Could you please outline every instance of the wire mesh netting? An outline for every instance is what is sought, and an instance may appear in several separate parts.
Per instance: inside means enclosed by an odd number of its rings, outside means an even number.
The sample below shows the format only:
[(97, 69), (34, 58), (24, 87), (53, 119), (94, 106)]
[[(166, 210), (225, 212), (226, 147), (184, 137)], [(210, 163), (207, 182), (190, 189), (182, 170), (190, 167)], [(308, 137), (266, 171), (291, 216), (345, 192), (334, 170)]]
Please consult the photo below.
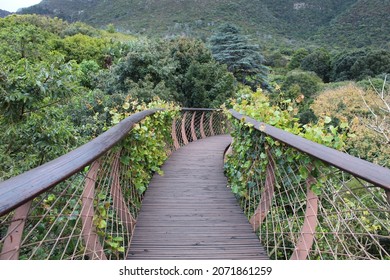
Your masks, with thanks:
[[(237, 170), (242, 179), (232, 183), (241, 185), (242, 190), (238, 192), (239, 201), (248, 218), (258, 233), (261, 242), (266, 248), (271, 259), (390, 259), (390, 205), (384, 189), (370, 183), (317, 159), (311, 157), (287, 145), (270, 139), (276, 145), (269, 145), (269, 138), (261, 132), (254, 130), (250, 146), (241, 160), (242, 164)], [(240, 143), (247, 141), (238, 136), (234, 138), (236, 146), (232, 153), (236, 153)]]

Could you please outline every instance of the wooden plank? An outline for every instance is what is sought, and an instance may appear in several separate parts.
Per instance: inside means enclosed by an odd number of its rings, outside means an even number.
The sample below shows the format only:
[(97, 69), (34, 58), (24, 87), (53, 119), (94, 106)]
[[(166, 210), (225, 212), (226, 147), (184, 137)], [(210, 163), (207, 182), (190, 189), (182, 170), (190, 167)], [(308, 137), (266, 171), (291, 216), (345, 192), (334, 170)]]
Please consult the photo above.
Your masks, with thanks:
[(251, 226), (230, 190), (226, 187), (227, 181), (223, 173), (223, 152), (232, 139), (228, 136), (215, 136), (193, 142), (173, 153), (171, 157), (162, 168), (164, 176), (155, 175), (152, 180), (145, 196), (132, 239), (127, 259), (267, 259), (268, 257)]

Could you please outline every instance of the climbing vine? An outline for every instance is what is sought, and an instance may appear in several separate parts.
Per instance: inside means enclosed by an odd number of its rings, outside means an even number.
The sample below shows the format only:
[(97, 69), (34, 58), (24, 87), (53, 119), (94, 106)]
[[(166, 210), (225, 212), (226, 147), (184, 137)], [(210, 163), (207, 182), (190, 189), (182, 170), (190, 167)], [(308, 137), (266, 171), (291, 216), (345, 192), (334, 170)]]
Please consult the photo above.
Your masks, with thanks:
[[(328, 173), (326, 164), (283, 144), (278, 141), (255, 130), (252, 125), (245, 122), (245, 119), (239, 120), (235, 120), (228, 111), (227, 114), (233, 125), (233, 131), (232, 135), (234, 139), (232, 146), (233, 153), (228, 158), (225, 168), (232, 191), (240, 197), (247, 197), (248, 189), (254, 186), (255, 182), (249, 178), (253, 178), (256, 172), (265, 172), (267, 164), (271, 159), (276, 161), (277, 165), (284, 165), (288, 170), (293, 162), (298, 166), (298, 175), (295, 179), (299, 181), (305, 180), (310, 176), (318, 179), (312, 182), (311, 190), (320, 195), (322, 186), (321, 182), (327, 179), (323, 176)], [(239, 97), (231, 101), (231, 105), (234, 110), (239, 112), (252, 118), (326, 146), (340, 150), (344, 148), (344, 142), (348, 133), (348, 123), (341, 123), (338, 128), (331, 124), (331, 118), (325, 116), (319, 120), (318, 124), (307, 124), (302, 126), (299, 122), (296, 116), (298, 112), (297, 108), (292, 100), (283, 100), (277, 105), (272, 105), (268, 97), (259, 88), (256, 92), (252, 92), (249, 88), (243, 88), (239, 93)], [(268, 152), (272, 150), (272, 155)]]
[[(237, 197), (249, 220), (253, 217), (260, 202), (260, 198), (267, 184), (274, 184), (276, 196), (272, 201), (272, 218), (265, 219), (259, 230), (259, 237), (267, 248), (271, 258), (282, 259), (289, 259), (299, 236), (299, 232), (303, 224), (303, 218), (296, 218), (305, 216), (306, 200), (306, 187), (308, 186), (316, 196), (330, 195), (326, 184), (330, 181), (338, 182), (334, 177), (334, 169), (326, 164), (280, 142), (261, 132), (264, 128), (260, 127), (260, 131), (254, 129), (252, 125), (246, 122), (244, 118), (240, 120), (234, 119), (230, 113), (226, 113), (232, 124), (232, 134), (233, 138), (232, 151), (225, 164), (225, 170), (230, 188)], [(236, 99), (231, 100), (232, 109), (257, 120), (271, 125), (320, 144), (337, 149), (343, 149), (345, 140), (348, 136), (348, 123), (341, 123), (338, 127), (332, 126), (330, 117), (324, 116), (315, 124), (301, 125), (296, 117), (298, 112), (293, 100), (281, 100), (276, 104), (272, 104), (267, 95), (260, 90), (253, 92), (247, 88), (243, 88)], [(321, 250), (326, 250), (327, 242), (317, 243)], [(274, 177), (274, 182), (270, 183), (270, 177)], [(343, 186), (339, 184), (339, 189)]]
[(118, 122), (134, 113), (153, 108), (164, 109), (147, 118), (134, 126), (132, 130), (123, 142), (119, 146), (122, 151), (120, 160), (123, 165), (132, 167), (127, 175), (132, 184), (140, 194), (144, 193), (154, 172), (162, 174), (160, 167), (166, 160), (173, 146), (171, 134), (171, 130), (173, 119), (177, 114), (179, 109), (173, 103), (167, 103), (157, 99), (153, 102), (147, 105), (143, 104), (139, 104), (135, 101), (131, 102), (127, 101), (122, 105), (122, 110), (114, 109), (110, 111), (112, 115), (114, 123)]

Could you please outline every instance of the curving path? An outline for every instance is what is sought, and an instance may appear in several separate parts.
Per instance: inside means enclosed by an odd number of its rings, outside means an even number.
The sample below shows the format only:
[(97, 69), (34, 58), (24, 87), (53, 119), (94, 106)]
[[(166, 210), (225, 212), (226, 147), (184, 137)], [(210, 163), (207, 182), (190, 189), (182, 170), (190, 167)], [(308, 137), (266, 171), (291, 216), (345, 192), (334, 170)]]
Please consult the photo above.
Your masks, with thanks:
[(227, 181), (223, 173), (223, 155), (226, 148), (231, 142), (231, 136), (222, 135), (199, 140), (181, 148), (172, 154), (163, 167), (164, 176), (154, 175), (144, 199), (128, 254), (128, 259), (268, 259), (267, 255), (230, 190), (226, 187)]

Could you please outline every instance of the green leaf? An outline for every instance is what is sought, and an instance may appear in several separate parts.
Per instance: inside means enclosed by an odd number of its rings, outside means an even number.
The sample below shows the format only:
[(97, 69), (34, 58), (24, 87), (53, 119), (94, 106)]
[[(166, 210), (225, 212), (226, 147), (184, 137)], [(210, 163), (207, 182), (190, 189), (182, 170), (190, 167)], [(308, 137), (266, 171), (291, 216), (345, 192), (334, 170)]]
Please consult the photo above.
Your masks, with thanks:
[(324, 124), (329, 124), (332, 120), (330, 117), (326, 116), (324, 122), (326, 123)]
[(112, 240), (116, 242), (122, 242), (123, 241), (123, 237), (114, 237)]
[(249, 181), (248, 184), (248, 188), (254, 188), (256, 185), (256, 183), (252, 181)]
[(131, 160), (132, 159), (128, 156), (122, 156), (120, 160), (122, 164), (127, 165), (129, 165)]
[(319, 195), (321, 195), (321, 186), (317, 184), (313, 184), (311, 187), (311, 189), (315, 195), (316, 193), (317, 197)]
[(117, 249), (119, 246), (119, 244), (115, 242), (106, 241), (107, 244), (114, 249)]
[(348, 123), (344, 122), (343, 122), (340, 124), (340, 128), (343, 129), (347, 128), (349, 126)]
[(98, 227), (99, 229), (103, 229), (106, 228), (107, 224), (105, 220), (100, 220), (99, 224), (98, 222)]
[(309, 173), (308, 169), (304, 166), (300, 166), (299, 169), (299, 174), (302, 178), (306, 180), (308, 178), (309, 174)]

